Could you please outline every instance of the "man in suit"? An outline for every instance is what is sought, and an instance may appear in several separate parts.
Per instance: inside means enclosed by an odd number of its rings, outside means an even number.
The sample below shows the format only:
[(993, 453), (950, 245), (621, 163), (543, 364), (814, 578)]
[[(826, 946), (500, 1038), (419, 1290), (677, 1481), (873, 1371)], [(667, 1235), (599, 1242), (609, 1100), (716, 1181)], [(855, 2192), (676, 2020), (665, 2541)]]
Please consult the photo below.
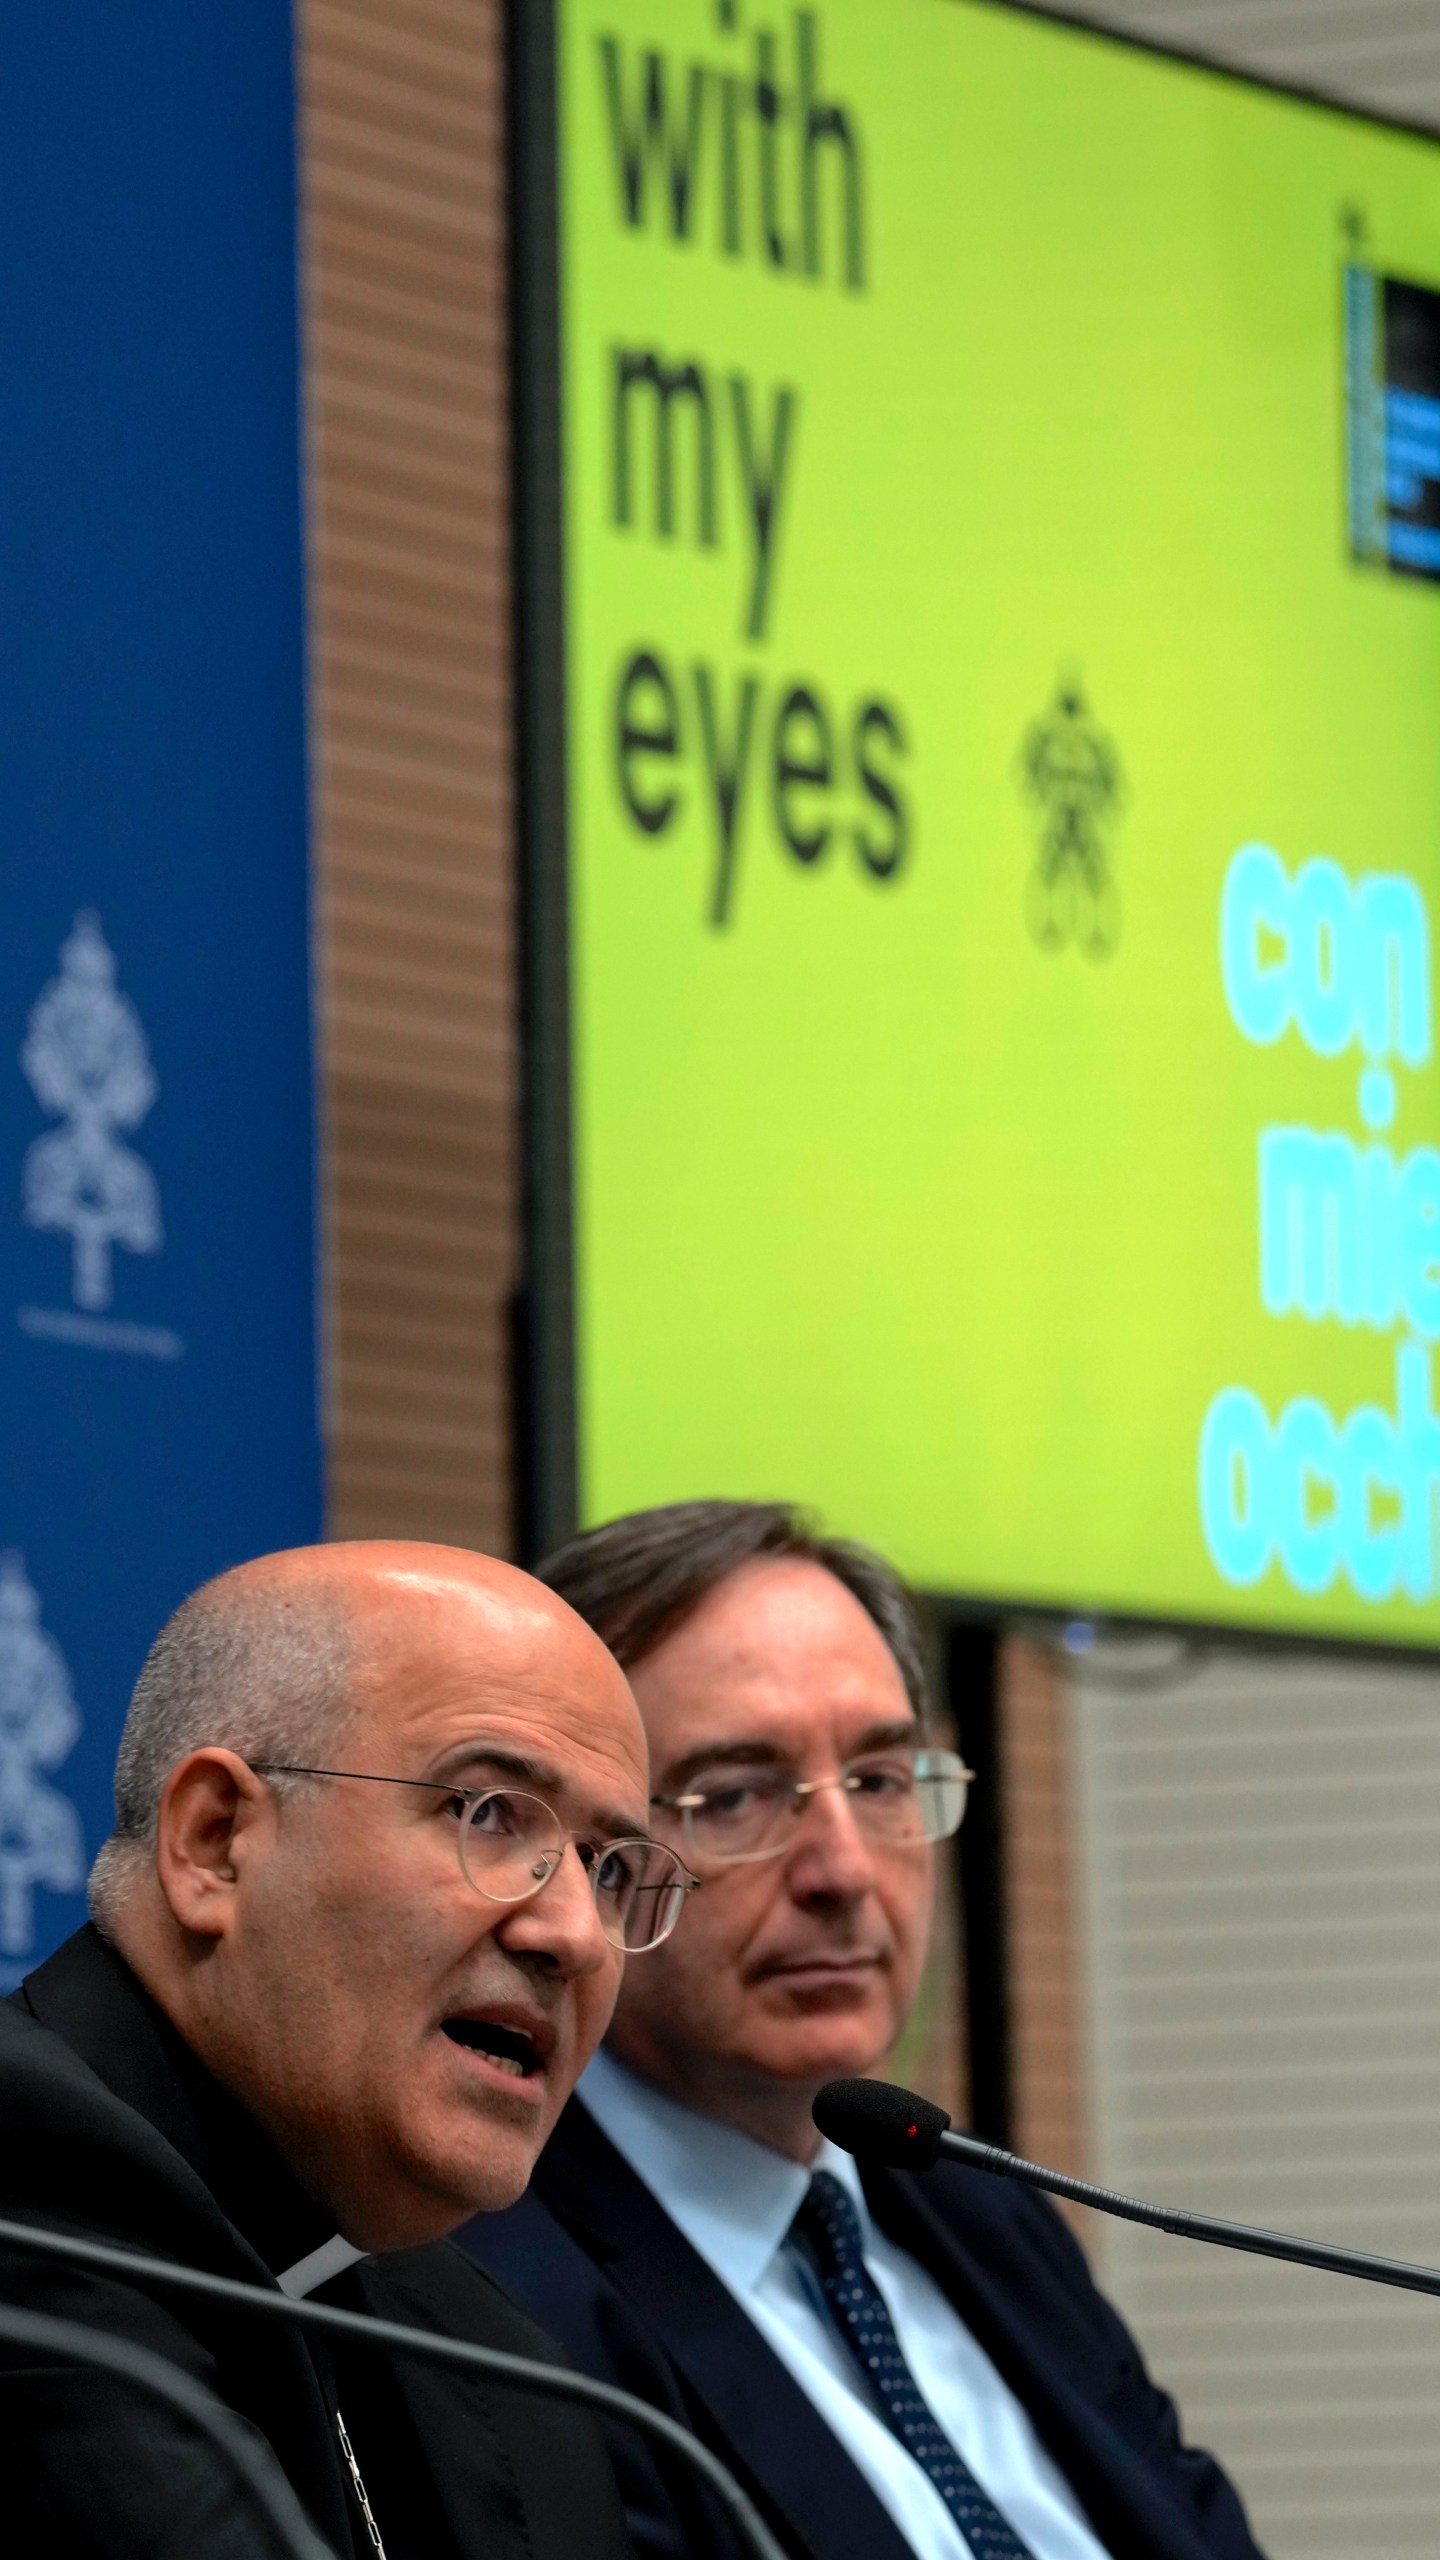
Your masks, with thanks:
[[(668, 1851), (649, 1849), (645, 1742), (627, 1685), (606, 1649), (561, 1601), (512, 1568), (441, 1546), (357, 1543), (272, 1556), (228, 1574), (189, 1600), (151, 1648), (119, 1746), (116, 1827), (91, 1876), (93, 1920), (0, 2006), (0, 2213), (166, 2256), (212, 2272), (553, 2361), (556, 2349), (445, 2236), (473, 2211), (511, 2204), (610, 2016), (627, 1946), (648, 1944), (683, 1903), (683, 1871)], [(14, 2246), (0, 2256), (0, 2299), (70, 2318), (160, 2353), (206, 2385), (265, 2442), (331, 2551), (372, 2560), (624, 2560), (631, 2547), (601, 2437), (582, 2412), (424, 2363), (264, 2321), (206, 2299), (70, 2269)], [(131, 2384), (26, 2350), (0, 2347), (7, 2528), (17, 2551), (272, 2560), (275, 2536), (206, 2438)]]
[[(694, 1503), (636, 1515), (580, 1537), (539, 1570), (607, 1640), (628, 1674), (650, 1736), (653, 1818), (702, 1880), (682, 1928), (656, 1957), (629, 1970), (608, 2040), (561, 2119), (525, 2201), (460, 2237), (592, 2369), (685, 2418), (733, 2465), (796, 2560), (1258, 2560), (1238, 2497), (1210, 2457), (1183, 2444), (1172, 2405), (1148, 2377), (1136, 2343), (1097, 2291), (1067, 2226), (1035, 2193), (950, 2167), (927, 2179), (865, 2171), (816, 2136), (810, 2105), (828, 2078), (876, 2070), (907, 2020), (927, 1948), (936, 1841), (959, 1824), (967, 1773), (927, 1740), (921, 1657), (906, 1594), (879, 1558), (813, 1537), (784, 1505)], [(724, 2528), (681, 2480), (617, 2437), (614, 2448), (638, 2549), (651, 2560), (733, 2553)]]

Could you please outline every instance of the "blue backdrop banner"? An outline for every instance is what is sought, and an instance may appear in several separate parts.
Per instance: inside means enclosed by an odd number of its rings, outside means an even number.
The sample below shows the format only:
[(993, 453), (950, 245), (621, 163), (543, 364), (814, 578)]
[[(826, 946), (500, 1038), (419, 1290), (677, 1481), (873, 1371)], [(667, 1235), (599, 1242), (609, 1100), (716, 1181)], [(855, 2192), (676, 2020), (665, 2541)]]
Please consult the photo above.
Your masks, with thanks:
[(317, 1415), (291, 27), (286, 1), (52, 0), (0, 17), (0, 938), (0, 1982), (5, 1989), (82, 1917), (85, 1868), (109, 1825), (113, 1752), (130, 1687), (151, 1636), (188, 1589), (236, 1559), (319, 1534), (322, 1486)]

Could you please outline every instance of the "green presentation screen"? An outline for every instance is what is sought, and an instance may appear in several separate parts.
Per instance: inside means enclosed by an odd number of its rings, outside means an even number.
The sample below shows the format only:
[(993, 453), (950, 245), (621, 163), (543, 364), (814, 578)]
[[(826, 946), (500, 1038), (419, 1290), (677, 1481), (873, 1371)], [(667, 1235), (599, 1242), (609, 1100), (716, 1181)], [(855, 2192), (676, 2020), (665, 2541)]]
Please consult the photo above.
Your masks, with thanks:
[(980, 0), (556, 0), (523, 38), (527, 695), (548, 1452), (584, 1521), (674, 1497), (790, 1495), (893, 1556), (923, 1587), (979, 1601), (1411, 1646), (1440, 1638), (1440, 1130), (1431, 946), (1440, 866), (1440, 149), (1428, 139)]

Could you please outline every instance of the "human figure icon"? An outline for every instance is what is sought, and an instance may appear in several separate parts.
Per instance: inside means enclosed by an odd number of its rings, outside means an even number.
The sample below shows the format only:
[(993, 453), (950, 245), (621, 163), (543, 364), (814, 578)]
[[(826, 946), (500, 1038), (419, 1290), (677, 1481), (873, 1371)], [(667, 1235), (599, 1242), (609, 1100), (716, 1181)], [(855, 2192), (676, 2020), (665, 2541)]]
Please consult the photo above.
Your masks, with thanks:
[(1025, 890), (1026, 923), (1041, 949), (1055, 952), (1073, 943), (1091, 959), (1108, 958), (1119, 942), (1121, 923), (1119, 895), (1108, 866), (1105, 836), (1123, 798), (1123, 778), (1114, 744), (1091, 717), (1079, 680), (1069, 676), (1061, 680), (1051, 705), (1026, 735), (1021, 760), (1025, 787), (1044, 815), (1039, 852)]

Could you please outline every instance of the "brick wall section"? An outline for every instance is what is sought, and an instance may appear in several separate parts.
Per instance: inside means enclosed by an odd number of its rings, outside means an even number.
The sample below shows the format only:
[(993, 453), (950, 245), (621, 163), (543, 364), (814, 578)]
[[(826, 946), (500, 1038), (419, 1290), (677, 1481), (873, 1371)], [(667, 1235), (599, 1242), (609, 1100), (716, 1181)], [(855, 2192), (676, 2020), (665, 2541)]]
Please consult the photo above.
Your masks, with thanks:
[(1087, 2174), (1071, 1789), (1066, 1754), (1066, 1685), (1064, 1671), (1049, 1648), (1011, 1637), (1002, 1648), (1001, 1667), (1013, 2078), (1016, 2146), (1023, 2154), (1075, 2175)]
[(511, 1536), (507, 1311), (517, 1252), (515, 942), (509, 615), (504, 158), (500, 0), (297, 0), (308, 422), (313, 786), (323, 1048), (332, 1535), (423, 1535), (506, 1552)]

